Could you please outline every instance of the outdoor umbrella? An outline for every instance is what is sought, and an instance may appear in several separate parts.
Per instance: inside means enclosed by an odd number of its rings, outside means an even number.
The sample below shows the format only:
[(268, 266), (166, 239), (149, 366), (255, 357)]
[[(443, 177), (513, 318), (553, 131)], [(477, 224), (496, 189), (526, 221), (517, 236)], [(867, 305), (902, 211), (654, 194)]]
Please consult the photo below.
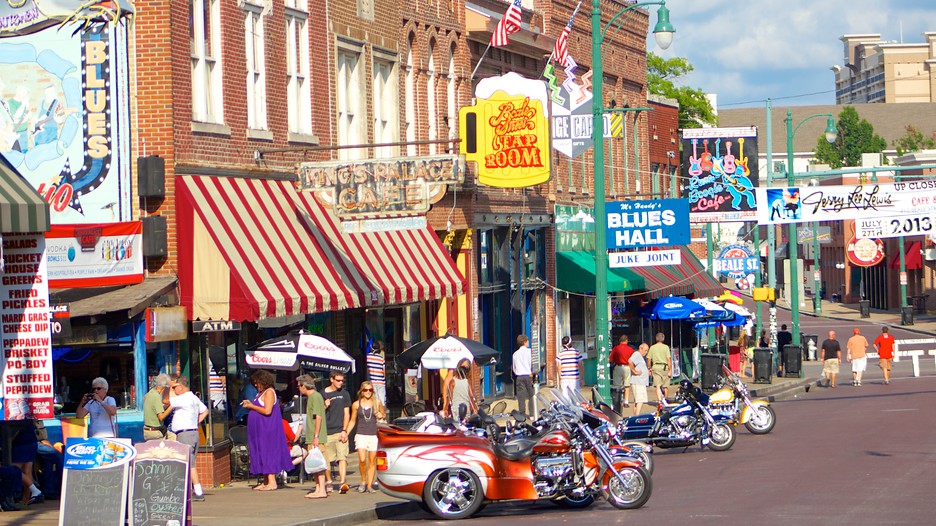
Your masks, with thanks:
[(741, 316), (748, 317), (752, 317), (752, 313), (746, 308), (742, 306), (736, 305), (732, 303), (725, 303), (724, 308), (735, 313)]
[(675, 296), (671, 297), (661, 298), (657, 299), (642, 307), (639, 311), (639, 315), (645, 318), (663, 320), (681, 320), (688, 319), (694, 316), (704, 315), (705, 307), (693, 301), (686, 298)]
[(405, 369), (417, 368), (421, 364), (424, 369), (454, 369), (461, 360), (466, 359), (472, 360), (480, 366), (485, 366), (496, 362), (499, 352), (488, 346), (476, 341), (451, 335), (426, 339), (413, 345), (397, 356), (396, 361), (399, 366)]
[(285, 336), (267, 340), (248, 350), (245, 356), (248, 367), (289, 370), (295, 370), (300, 367), (314, 371), (329, 372), (335, 371), (345, 373), (349, 371), (355, 371), (355, 360), (335, 344), (325, 338), (300, 331)]
[(743, 304), (743, 299), (736, 293), (727, 289), (722, 295), (716, 298), (717, 301), (730, 302), (739, 305)]
[[(693, 299), (694, 302), (705, 308), (705, 318), (718, 319), (724, 319), (732, 316), (728, 309), (712, 301), (704, 299)], [(698, 315), (694, 315), (693, 318), (699, 317)]]

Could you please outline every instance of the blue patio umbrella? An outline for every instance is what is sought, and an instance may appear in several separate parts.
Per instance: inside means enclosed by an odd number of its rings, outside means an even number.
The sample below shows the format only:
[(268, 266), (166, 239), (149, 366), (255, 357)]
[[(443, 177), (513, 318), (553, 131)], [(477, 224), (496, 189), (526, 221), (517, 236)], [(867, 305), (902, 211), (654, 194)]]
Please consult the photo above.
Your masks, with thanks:
[(639, 310), (639, 316), (653, 320), (685, 320), (697, 316), (705, 315), (705, 307), (689, 299), (676, 296), (654, 299)]

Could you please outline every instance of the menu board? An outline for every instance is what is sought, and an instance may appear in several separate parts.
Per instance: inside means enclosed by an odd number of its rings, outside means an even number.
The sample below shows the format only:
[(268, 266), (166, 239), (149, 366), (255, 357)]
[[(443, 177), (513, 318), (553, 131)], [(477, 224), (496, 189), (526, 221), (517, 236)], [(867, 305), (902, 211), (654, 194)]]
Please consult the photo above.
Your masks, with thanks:
[(2, 399), (3, 409), (0, 418), (11, 420), (19, 420), (27, 418), (53, 418), (53, 381), (48, 283), (45, 241), (42, 234), (7, 234), (2, 237), (4, 270), (0, 279), (0, 362), (2, 366)]
[(113, 467), (96, 469), (65, 469), (64, 474), (58, 526), (85, 526), (89, 525), (102, 526), (121, 526), (125, 524), (128, 464), (121, 464)]
[(135, 446), (137, 452), (133, 465), (131, 480), (131, 492), (129, 525), (134, 526), (162, 526), (170, 524), (191, 524), (191, 508), (189, 500), (189, 449), (187, 445), (172, 441), (152, 440)]

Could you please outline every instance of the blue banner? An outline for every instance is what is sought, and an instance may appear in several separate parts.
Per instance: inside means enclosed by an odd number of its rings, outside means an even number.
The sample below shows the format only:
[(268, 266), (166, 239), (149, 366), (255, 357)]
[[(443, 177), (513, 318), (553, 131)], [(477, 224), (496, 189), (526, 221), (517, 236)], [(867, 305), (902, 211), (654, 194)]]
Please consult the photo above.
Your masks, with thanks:
[(659, 200), (648, 200), (613, 202), (608, 202), (606, 206), (607, 224), (607, 249), (642, 248), (662, 246), (686, 245), (690, 244), (689, 203), (686, 199), (663, 199)]
[(717, 258), (714, 258), (713, 263), (714, 269), (717, 274), (736, 279), (741, 279), (760, 271), (760, 259), (755, 255), (751, 249), (743, 245), (729, 245), (722, 249)]

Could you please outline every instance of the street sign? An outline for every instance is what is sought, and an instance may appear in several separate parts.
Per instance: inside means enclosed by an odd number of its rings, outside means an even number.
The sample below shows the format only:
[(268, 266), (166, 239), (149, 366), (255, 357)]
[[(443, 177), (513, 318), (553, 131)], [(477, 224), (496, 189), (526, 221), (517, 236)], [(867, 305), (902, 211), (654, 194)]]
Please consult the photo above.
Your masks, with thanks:
[(241, 329), (241, 323), (237, 321), (219, 320), (210, 320), (206, 321), (192, 321), (192, 332), (196, 333), (209, 332), (238, 331)]
[(690, 241), (689, 204), (685, 199), (660, 199), (652, 200), (608, 202), (606, 206), (607, 226), (607, 249), (638, 248), (661, 246), (687, 245)]

